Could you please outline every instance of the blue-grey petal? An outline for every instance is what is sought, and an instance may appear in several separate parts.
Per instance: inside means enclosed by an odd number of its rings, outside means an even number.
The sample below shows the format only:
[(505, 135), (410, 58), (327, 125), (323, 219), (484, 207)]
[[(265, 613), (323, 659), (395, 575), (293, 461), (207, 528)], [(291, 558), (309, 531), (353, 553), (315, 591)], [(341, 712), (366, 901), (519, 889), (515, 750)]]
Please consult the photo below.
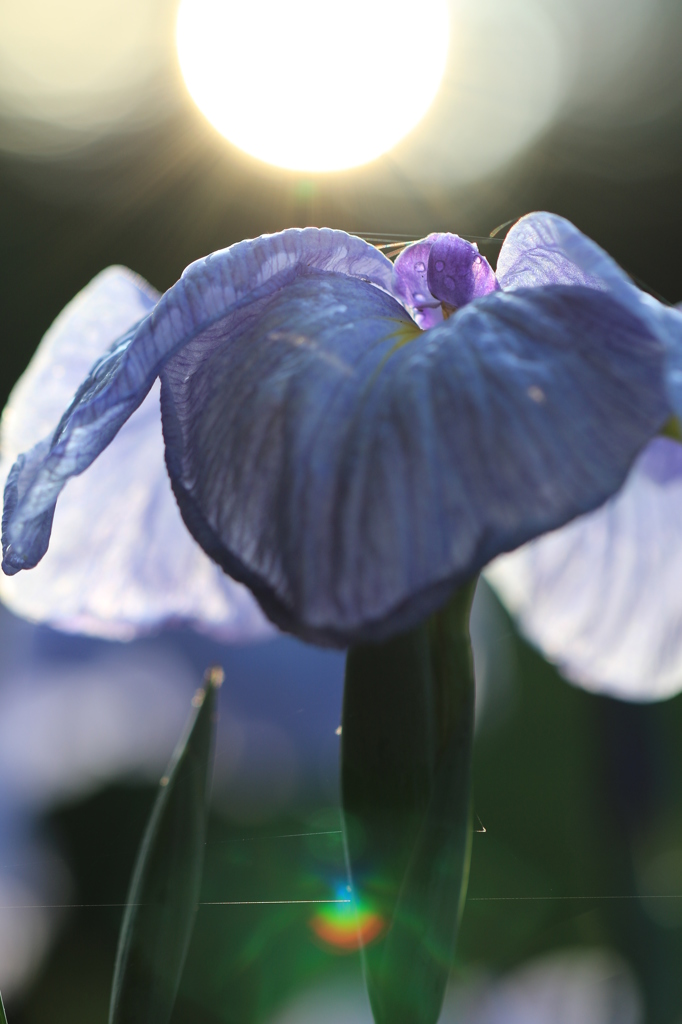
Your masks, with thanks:
[(3, 517), (3, 569), (7, 575), (35, 566), (47, 550), (56, 500), (68, 479), (84, 471), (110, 443), (117, 431), (142, 402), (168, 358), (201, 331), (228, 316), (235, 326), (250, 316), (252, 304), (264, 301), (306, 267), (357, 277), (390, 291), (392, 264), (379, 251), (358, 238), (331, 229), (295, 229), (242, 242), (193, 263), (144, 320), (117, 340), (92, 368), (51, 437), (17, 463), (8, 480)]
[(249, 584), (274, 622), (308, 640), (341, 645), (385, 637), (420, 621), (493, 557), (600, 504), (620, 486), (635, 455), (669, 415), (662, 384), (663, 349), (638, 320), (607, 296), (588, 289), (554, 287), (485, 296), (431, 330), (421, 334), (396, 302), (371, 285), (312, 270), (285, 287), (237, 330), (219, 321), (176, 355), (162, 375), (162, 411), (169, 471), (184, 519), (199, 542), (231, 575)]
[[(9, 577), (0, 573), (0, 599), (17, 614), (61, 629), (126, 640), (169, 623), (185, 623), (224, 639), (244, 641), (272, 634), (272, 629), (248, 590), (225, 575), (191, 538), (181, 519), (165, 469), (158, 387), (154, 388), (99, 459), (66, 487), (57, 507), (49, 553), (34, 570)], [(62, 412), (90, 366), (117, 336), (139, 321), (159, 299), (156, 292), (124, 268), (112, 267), (102, 273), (73, 300), (51, 327), (11, 395), (2, 418), (0, 479), (3, 483), (13, 459), (56, 425)]]
[(492, 562), (485, 575), (518, 621), (523, 632), (568, 679), (590, 690), (634, 701), (660, 700), (682, 691), (682, 533), (682, 446), (666, 438), (656, 438), (643, 451), (620, 492), (599, 509)]
[(632, 280), (605, 251), (564, 218), (545, 212), (536, 212), (521, 218), (508, 233), (498, 258), (497, 277), (503, 289), (507, 290), (556, 284), (584, 286), (610, 292), (621, 303), (646, 323), (648, 327), (666, 346), (667, 360), (666, 382), (669, 399), (677, 415), (682, 415), (682, 315), (679, 309), (665, 305), (636, 286)]

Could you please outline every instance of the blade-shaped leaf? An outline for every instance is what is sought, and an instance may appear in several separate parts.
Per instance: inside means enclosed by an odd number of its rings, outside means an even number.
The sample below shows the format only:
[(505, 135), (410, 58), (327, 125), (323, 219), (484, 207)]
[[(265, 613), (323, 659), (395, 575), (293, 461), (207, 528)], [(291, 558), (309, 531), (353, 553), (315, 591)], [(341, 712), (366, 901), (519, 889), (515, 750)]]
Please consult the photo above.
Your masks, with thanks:
[(471, 838), (470, 801), (474, 698), (473, 672), (468, 627), (473, 586), (457, 593), (448, 606), (420, 627), (384, 644), (351, 649), (347, 660), (342, 733), (342, 790), (347, 850), (355, 900), (361, 910), (381, 915), (384, 925), (382, 936), (363, 950), (366, 980), (376, 1024), (435, 1024), (439, 1015), (452, 959), (467, 882)]
[(7, 1019), (2, 998), (1, 993), (0, 994), (0, 1024), (7, 1024)]
[(167, 1024), (172, 1011), (191, 935), (198, 899), (203, 861), (217, 689), (222, 681), (222, 670), (214, 668), (207, 673), (204, 687), (193, 698), (194, 711), (164, 777), (136, 861), (120, 935), (111, 997), (109, 1024)]

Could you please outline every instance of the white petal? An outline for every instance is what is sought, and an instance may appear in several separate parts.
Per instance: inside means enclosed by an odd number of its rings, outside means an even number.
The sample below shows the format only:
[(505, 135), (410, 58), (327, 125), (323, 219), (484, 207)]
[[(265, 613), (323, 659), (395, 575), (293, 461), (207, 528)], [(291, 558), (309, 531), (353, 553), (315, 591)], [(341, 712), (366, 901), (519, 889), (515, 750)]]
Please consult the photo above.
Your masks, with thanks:
[(578, 518), (568, 525), (495, 560), (486, 570), (486, 578), (518, 621), (521, 630), (568, 679), (590, 690), (637, 702), (663, 699), (682, 691), (682, 445), (660, 437), (651, 442), (635, 464), (622, 490), (601, 509)]
[(475, 986), (452, 986), (443, 1009), (442, 1024), (616, 1024), (642, 1024), (642, 1001), (634, 977), (625, 962), (615, 953), (607, 949), (575, 948), (552, 952), (528, 961), (501, 978)]
[[(248, 590), (225, 575), (204, 553), (185, 529), (173, 496), (164, 463), (158, 384), (98, 461), (68, 483), (56, 512), (50, 550), (38, 567), (10, 578), (0, 574), (0, 598), (17, 614), (64, 630), (126, 640), (169, 623), (185, 623), (224, 640), (247, 641), (274, 633)], [(47, 333), (29, 367), (13, 391), (2, 419), (0, 476), (3, 482), (14, 458), (52, 430), (90, 366), (114, 340), (151, 311), (158, 297), (148, 285), (124, 268), (109, 268), (88, 285), (66, 308)]]

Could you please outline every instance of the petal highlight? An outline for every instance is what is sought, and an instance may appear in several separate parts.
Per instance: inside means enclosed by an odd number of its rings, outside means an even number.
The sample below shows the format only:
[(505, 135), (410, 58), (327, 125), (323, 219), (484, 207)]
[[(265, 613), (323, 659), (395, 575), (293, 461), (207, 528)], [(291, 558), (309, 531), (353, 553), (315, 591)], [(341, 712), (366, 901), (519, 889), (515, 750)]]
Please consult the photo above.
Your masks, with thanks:
[(610, 292), (618, 301), (646, 324), (648, 328), (666, 346), (667, 360), (666, 386), (670, 403), (678, 416), (682, 415), (682, 315), (679, 309), (664, 304), (636, 286), (632, 280), (604, 250), (565, 219), (554, 214), (538, 212), (522, 217), (510, 230), (501, 249), (497, 265), (497, 277), (503, 289), (511, 291), (521, 288), (538, 287), (555, 284), (581, 286)]
[(682, 691), (682, 547), (679, 530), (682, 519), (682, 446), (664, 437), (652, 440), (634, 466), (622, 490), (601, 508), (491, 563), (485, 574), (518, 622), (523, 633), (570, 680), (591, 691), (633, 701), (660, 700)]
[(389, 636), (421, 621), (493, 557), (600, 504), (620, 486), (635, 455), (667, 418), (660, 345), (638, 321), (609, 297), (588, 289), (554, 288), (488, 295), (426, 333), (418, 333), (396, 301), (366, 283), (312, 270), (285, 286), (235, 331), (231, 322), (218, 323), (198, 336), (168, 363), (162, 378), (162, 408), (169, 470), (184, 519), (199, 542), (231, 575), (251, 586), (272, 621), (305, 639), (342, 646)]

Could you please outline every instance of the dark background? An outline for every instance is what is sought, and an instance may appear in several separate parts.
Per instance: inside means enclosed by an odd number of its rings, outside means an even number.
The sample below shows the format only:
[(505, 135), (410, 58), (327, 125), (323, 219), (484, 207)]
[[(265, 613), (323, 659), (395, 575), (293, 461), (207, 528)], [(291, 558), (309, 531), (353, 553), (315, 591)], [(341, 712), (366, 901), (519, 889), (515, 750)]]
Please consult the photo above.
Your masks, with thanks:
[[(474, 799), (477, 822), (487, 830), (475, 832), (469, 892), (453, 972), (454, 981), (467, 982), (482, 972), (504, 972), (553, 951), (607, 949), (617, 952), (636, 978), (653, 1024), (678, 1024), (682, 1002), (682, 855), (682, 752), (682, 698), (651, 706), (632, 706), (572, 688), (520, 640), (514, 640), (510, 653), (515, 672), (479, 729), (475, 750)], [(124, 902), (133, 861), (156, 790), (149, 786), (119, 781), (85, 798), (56, 806), (39, 827), (59, 852), (71, 874), (70, 909), (59, 912), (56, 940), (31, 988), (7, 1007), (11, 1024), (105, 1022), (121, 909)], [(298, 993), (317, 982), (359, 983), (358, 954), (341, 952), (316, 938), (312, 929), (315, 906), (200, 906), (173, 1021), (240, 1024), (264, 1021)], [(216, 808), (209, 831), (201, 901), (333, 898), (344, 873), (338, 808), (333, 796), (309, 789), (283, 810), (249, 823)], [(270, 713), (285, 723), (294, 709), (317, 717), (319, 729), (329, 734), (340, 700), (340, 679), (319, 666), (306, 701), (305, 686), (272, 700), (278, 673), (275, 657), (269, 679), (258, 678), (254, 663), (238, 683), (252, 688), (247, 700), (264, 704), (270, 694)], [(298, 654), (289, 648), (279, 655), (294, 662)], [(235, 686), (221, 700), (235, 700)]]

